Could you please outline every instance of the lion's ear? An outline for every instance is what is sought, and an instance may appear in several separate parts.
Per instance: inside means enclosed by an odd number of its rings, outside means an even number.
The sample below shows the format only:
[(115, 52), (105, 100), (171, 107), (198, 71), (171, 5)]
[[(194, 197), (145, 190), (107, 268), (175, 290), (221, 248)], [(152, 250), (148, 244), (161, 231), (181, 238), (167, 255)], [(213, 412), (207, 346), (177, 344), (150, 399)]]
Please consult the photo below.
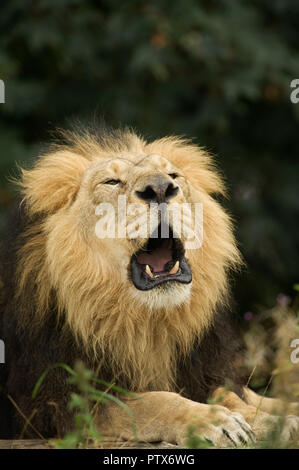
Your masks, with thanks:
[(73, 201), (80, 187), (83, 174), (90, 164), (87, 159), (75, 153), (65, 150), (55, 152), (45, 155), (40, 158), (32, 169), (29, 170), (21, 169), (21, 178), (18, 183), (21, 188), (23, 198), (30, 213), (34, 214), (42, 212), (50, 213), (68, 205)]

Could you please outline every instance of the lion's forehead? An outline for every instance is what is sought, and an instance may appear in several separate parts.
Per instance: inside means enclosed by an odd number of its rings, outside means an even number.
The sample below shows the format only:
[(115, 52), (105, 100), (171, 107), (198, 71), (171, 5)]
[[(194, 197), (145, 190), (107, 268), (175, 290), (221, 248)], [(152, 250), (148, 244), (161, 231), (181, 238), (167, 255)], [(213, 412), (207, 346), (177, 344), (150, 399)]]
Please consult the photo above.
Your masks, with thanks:
[(166, 172), (172, 170), (173, 166), (169, 160), (163, 156), (158, 154), (150, 154), (141, 159), (138, 165), (139, 166), (143, 167), (156, 168)]
[(136, 172), (141, 173), (154, 170), (159, 170), (165, 172), (171, 171), (174, 167), (174, 166), (168, 159), (163, 156), (158, 154), (140, 155), (127, 155), (121, 155), (114, 158), (93, 162), (89, 169), (89, 173), (96, 174), (108, 174), (116, 176), (129, 175)]

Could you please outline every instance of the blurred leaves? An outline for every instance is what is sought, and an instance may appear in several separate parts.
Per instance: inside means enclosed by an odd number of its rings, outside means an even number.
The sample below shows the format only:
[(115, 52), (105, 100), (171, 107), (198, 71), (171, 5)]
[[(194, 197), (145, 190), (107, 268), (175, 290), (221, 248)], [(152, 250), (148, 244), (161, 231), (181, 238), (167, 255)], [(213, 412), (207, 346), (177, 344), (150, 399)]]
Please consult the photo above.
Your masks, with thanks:
[(105, 115), (114, 126), (122, 123), (134, 126), (148, 137), (156, 137), (171, 133), (190, 135), (214, 153), (226, 177), (232, 196), (228, 207), (236, 219), (238, 241), (249, 267), (237, 284), (238, 300), (243, 311), (254, 308), (255, 303), (271, 305), (279, 290), (288, 290), (297, 279), (299, 257), (297, 235), (298, 205), (298, 175), (297, 140), (299, 116), (299, 105), (290, 104), (290, 81), (298, 76), (299, 53), (298, 49), (299, 5), (291, 0), (201, 0), (163, 0), (147, 2), (139, 0), (122, 1), (114, 0), (12, 0), (2, 5), (0, 23), (1, 50), (0, 57), (0, 77), (6, 84), (6, 103), (0, 107), (0, 130), (1, 152), (0, 171), (1, 185), (0, 200), (1, 210), (5, 209), (11, 200), (9, 187), (4, 176), (13, 172), (14, 162), (28, 161), (44, 141), (48, 140), (48, 130), (65, 124), (74, 117), (93, 118), (94, 114)]

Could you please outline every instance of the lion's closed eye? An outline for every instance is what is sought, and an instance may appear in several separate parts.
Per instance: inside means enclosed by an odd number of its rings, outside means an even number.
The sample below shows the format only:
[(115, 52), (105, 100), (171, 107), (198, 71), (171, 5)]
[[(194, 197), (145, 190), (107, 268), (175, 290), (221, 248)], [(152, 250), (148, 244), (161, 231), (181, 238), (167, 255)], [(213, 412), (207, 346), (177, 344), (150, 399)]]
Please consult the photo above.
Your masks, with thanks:
[(110, 179), (102, 182), (104, 183), (102, 184), (113, 185), (121, 184), (123, 182), (119, 179)]

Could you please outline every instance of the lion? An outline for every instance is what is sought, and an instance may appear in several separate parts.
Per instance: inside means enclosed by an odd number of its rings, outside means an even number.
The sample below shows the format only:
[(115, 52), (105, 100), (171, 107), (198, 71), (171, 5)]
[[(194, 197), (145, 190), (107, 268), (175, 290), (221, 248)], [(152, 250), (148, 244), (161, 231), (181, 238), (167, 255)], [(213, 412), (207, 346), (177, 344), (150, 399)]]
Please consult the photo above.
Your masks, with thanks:
[[(2, 248), (1, 275), (4, 291), (0, 320), (0, 336), (6, 345), (6, 364), (1, 370), (2, 396), (0, 406), (4, 436), (18, 437), (27, 421), (26, 435), (36, 436), (34, 430), (47, 438), (73, 430), (73, 414), (67, 406), (72, 389), (64, 369), (51, 370), (35, 401), (32, 397), (33, 386), (48, 367), (58, 362), (72, 366), (78, 358), (100, 378), (135, 393), (121, 398), (130, 407), (140, 442), (164, 441), (184, 447), (190, 425), (203, 438), (220, 447), (233, 446), (263, 438), (280, 418), (269, 413), (275, 403), (277, 410), (282, 409), (282, 402), (263, 399), (247, 388), (242, 366), (243, 349), (233, 324), (229, 277), (243, 263), (234, 238), (232, 221), (216, 197), (226, 193), (223, 179), (207, 151), (184, 138), (172, 136), (148, 142), (130, 129), (110, 130), (100, 128), (95, 131), (85, 130), (61, 131), (62, 139), (36, 160), (31, 169), (22, 169), (18, 183), (20, 197), (11, 215)], [(110, 402), (96, 410), (96, 427), (103, 437), (133, 440), (132, 418), (117, 403)], [(297, 404), (288, 404), (288, 415), (284, 421), (284, 438), (289, 441), (299, 428), (299, 421), (296, 416)], [(178, 229), (179, 210), (184, 204), (190, 209)], [(194, 219), (195, 207), (201, 208), (201, 224)], [(115, 221), (123, 228), (122, 236), (115, 236)], [(119, 205), (120, 200), (126, 202), (128, 210)], [(109, 229), (104, 237), (100, 233), (105, 227)]]

